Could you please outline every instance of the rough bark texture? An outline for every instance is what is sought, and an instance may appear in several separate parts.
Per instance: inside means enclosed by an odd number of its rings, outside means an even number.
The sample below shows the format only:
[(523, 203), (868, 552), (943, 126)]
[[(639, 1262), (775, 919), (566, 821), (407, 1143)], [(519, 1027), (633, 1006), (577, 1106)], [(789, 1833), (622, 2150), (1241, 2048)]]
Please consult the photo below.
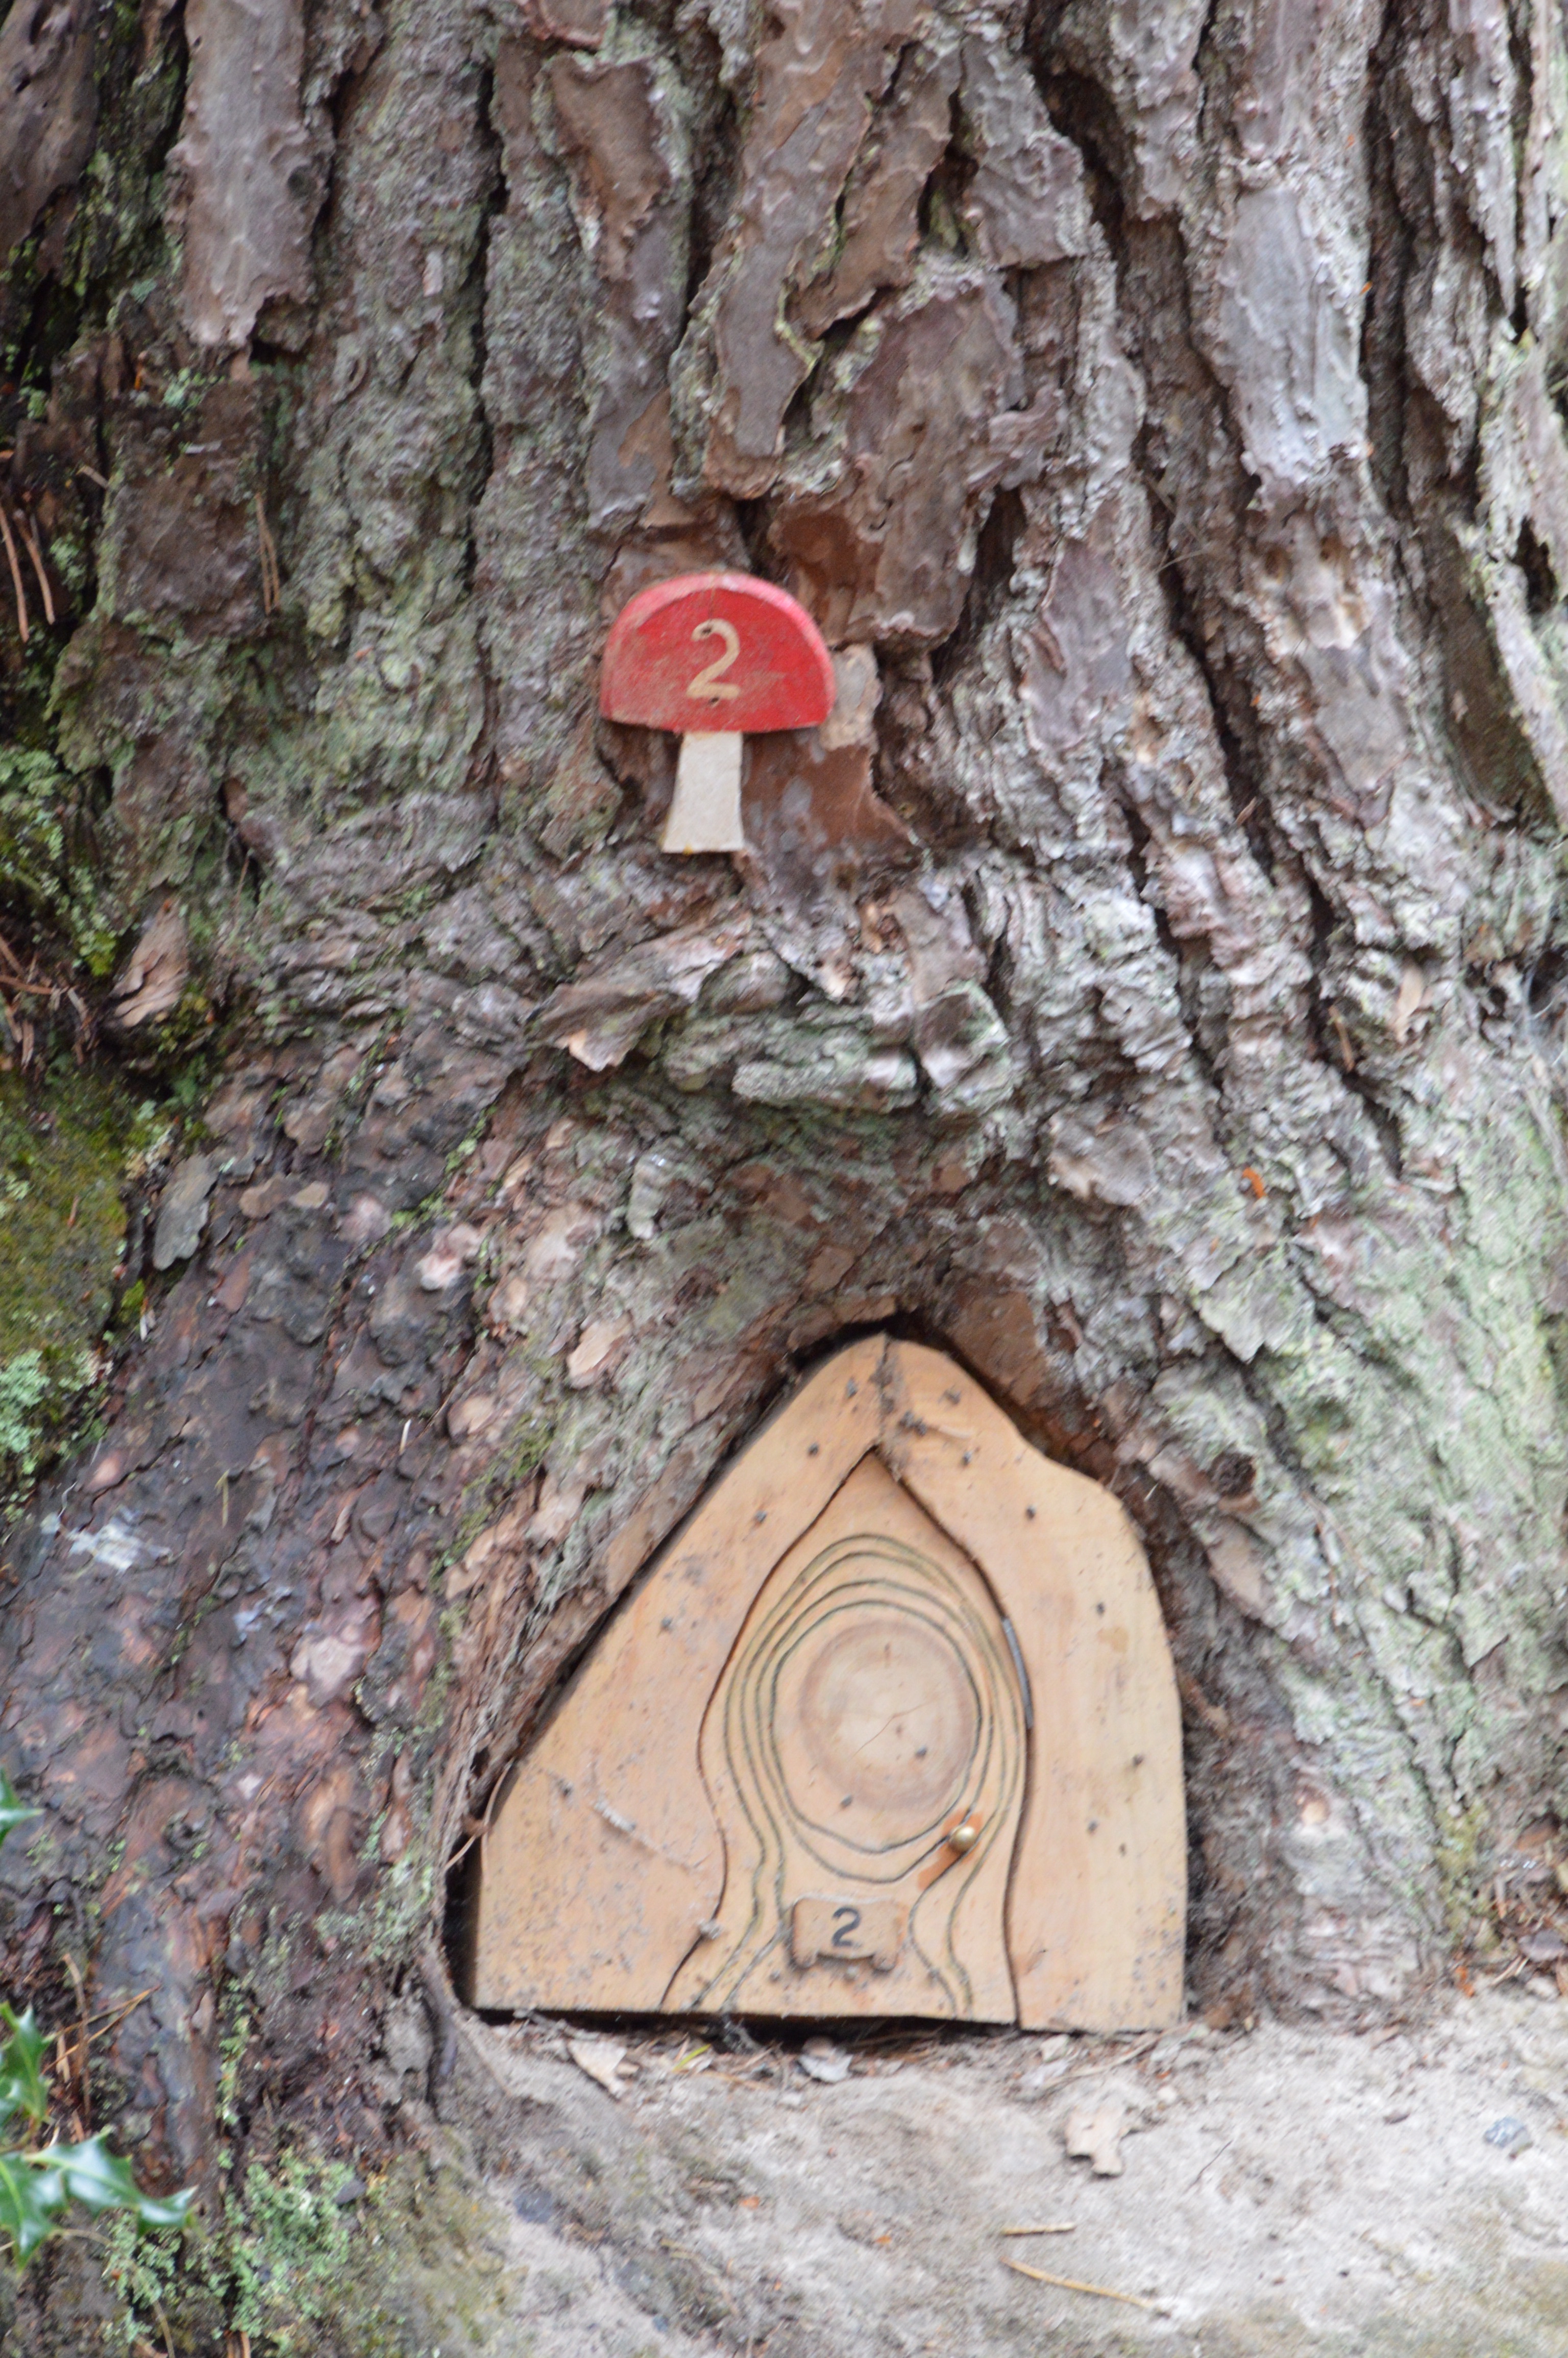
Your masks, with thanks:
[[(146, 2152), (220, 2193), (309, 2125), (361, 2155), (384, 2151), (401, 2103), (393, 1994), (414, 1970), (452, 2049), (443, 1873), (555, 1677), (767, 1404), (828, 1341), (884, 1324), (957, 1351), (1047, 1450), (1115, 1487), (1146, 1534), (1184, 1684), (1195, 1873), (1189, 1977), (1203, 2002), (1357, 2012), (1404, 1999), (1466, 1926), (1475, 1866), (1568, 1799), (1563, 818), (1568, 810), (1568, 297), (1560, 18), (1542, 5), (1135, 0), (946, 12), (925, 0), (610, 7), (605, 0), (325, 0), (309, 11), (213, 0), (95, 19), (86, 2), (0, 23), (0, 243), (11, 242), (3, 477), (19, 570), (0, 575), (0, 654), (17, 739), (77, 817), (75, 869), (41, 884), (0, 832), (6, 938), (77, 979), (83, 1027), (153, 1096), (211, 1038), (152, 1157), (144, 1332), (107, 1395), (102, 1437), (8, 1540), (0, 1754), (48, 1816), (3, 1864), (11, 1987), (49, 1986), (68, 1949), (100, 1993), (154, 1992), (116, 2035), (111, 2069)], [(749, 748), (745, 860), (662, 858), (673, 742), (595, 721), (596, 659), (610, 616), (643, 582), (715, 562), (763, 571), (812, 608), (839, 658), (840, 706), (823, 730)], [(3, 968), (16, 1084), (48, 1096)], [(142, 1277), (139, 1212), (115, 1269)], [(53, 585), (46, 623), (23, 525)]]

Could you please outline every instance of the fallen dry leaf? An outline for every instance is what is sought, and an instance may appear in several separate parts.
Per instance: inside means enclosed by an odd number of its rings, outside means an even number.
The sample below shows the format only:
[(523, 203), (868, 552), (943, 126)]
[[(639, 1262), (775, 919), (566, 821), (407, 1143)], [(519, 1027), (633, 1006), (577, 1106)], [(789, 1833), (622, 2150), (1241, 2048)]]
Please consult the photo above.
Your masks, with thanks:
[(851, 2065), (849, 2054), (825, 2038), (814, 2038), (806, 2042), (797, 2060), (803, 2071), (815, 2080), (825, 2084), (836, 2084), (849, 2076)]
[(582, 2037), (567, 2040), (567, 2051), (579, 2069), (602, 2087), (612, 2098), (619, 2100), (624, 2090), (619, 2075), (627, 2050), (623, 2042), (599, 2037)]
[(1126, 2116), (1125, 2106), (1118, 2101), (1111, 2100), (1078, 2108), (1069, 2114), (1065, 2131), (1065, 2147), (1068, 2158), (1087, 2158), (1096, 2175), (1108, 2176), (1121, 2175), (1124, 2168), (1119, 2149)]
[(143, 932), (130, 957), (114, 984), (107, 1028), (124, 1033), (170, 1011), (180, 1001), (189, 975), (189, 941), (186, 919), (173, 898), (165, 900)]

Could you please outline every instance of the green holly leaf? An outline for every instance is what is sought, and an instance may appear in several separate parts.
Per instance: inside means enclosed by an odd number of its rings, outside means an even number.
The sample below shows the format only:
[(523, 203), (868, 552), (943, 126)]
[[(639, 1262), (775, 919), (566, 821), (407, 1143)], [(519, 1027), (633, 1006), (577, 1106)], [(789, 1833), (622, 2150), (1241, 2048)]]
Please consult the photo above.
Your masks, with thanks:
[(49, 2108), (49, 2092), (43, 2067), (45, 2042), (31, 2008), (18, 2018), (8, 2006), (0, 2001), (0, 2025), (7, 2035), (0, 2050), (0, 2123), (21, 2111), (33, 2120), (44, 2119)]
[(22, 1803), (4, 1769), (0, 1768), (0, 1844), (16, 1826), (38, 1814), (38, 1811)]
[(25, 2264), (55, 2227), (58, 2214), (67, 2199), (63, 2180), (58, 2172), (37, 2166), (23, 2155), (0, 2153), (0, 2232), (9, 2236), (18, 2264)]
[(108, 2152), (101, 2136), (69, 2146), (57, 2142), (46, 2148), (39, 2160), (46, 2169), (58, 2172), (68, 2195), (93, 2212), (117, 2207), (128, 2210), (145, 2225), (171, 2225), (182, 2223), (195, 2196), (193, 2188), (167, 2200), (146, 2196), (136, 2185), (129, 2162)]
[(133, 2209), (139, 2224), (148, 2227), (178, 2226), (185, 2223), (196, 2196), (196, 2188), (188, 2188), (168, 2198), (154, 2198), (138, 2190)]
[(69, 2195), (93, 2212), (117, 2207), (135, 2207), (139, 2195), (128, 2162), (109, 2153), (99, 2136), (73, 2145), (52, 2143), (40, 2157), (43, 2167), (58, 2171)]

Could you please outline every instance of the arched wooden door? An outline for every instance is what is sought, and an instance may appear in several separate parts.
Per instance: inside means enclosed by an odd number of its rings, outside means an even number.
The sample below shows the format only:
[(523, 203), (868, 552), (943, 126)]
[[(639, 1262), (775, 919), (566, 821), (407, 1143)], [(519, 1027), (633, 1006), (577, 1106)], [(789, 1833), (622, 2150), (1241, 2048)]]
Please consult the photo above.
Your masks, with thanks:
[(1098, 2028), (1155, 2026), (1179, 2017), (1185, 1881), (1179, 1720), (1163, 1626), (1137, 1538), (1110, 1494), (1042, 1457), (974, 1382), (937, 1352), (876, 1338), (839, 1353), (755, 1437), (609, 1625), (503, 1793), (482, 1846), (472, 1998), (479, 2006), (801, 2016), (897, 2015)]

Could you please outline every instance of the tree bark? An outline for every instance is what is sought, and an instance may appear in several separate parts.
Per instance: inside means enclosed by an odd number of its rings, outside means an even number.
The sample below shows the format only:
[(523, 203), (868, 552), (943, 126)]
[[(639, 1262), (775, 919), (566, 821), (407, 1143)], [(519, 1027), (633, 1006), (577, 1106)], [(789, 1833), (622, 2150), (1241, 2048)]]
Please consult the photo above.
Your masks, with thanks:
[[(148, 5), (135, 28), (80, 0), (44, 23), (15, 6), (1, 23), (0, 154), (45, 110), (0, 191), (8, 261), (0, 654), (12, 721), (77, 829), (43, 884), (0, 832), (0, 935), (81, 1005), (5, 992), (15, 1086), (45, 1123), (70, 1041), (167, 1109), (114, 1282), (149, 1288), (90, 1445), (35, 1494), (6, 1540), (0, 1756), (46, 1816), (3, 1863), (8, 1990), (64, 2002), (69, 1956), (99, 2005), (145, 1989), (104, 2069), (148, 2166), (222, 2193), (295, 2136), (374, 2158), (423, 2113), (390, 2061), (409, 2006), (428, 2010), (438, 2097), (464, 2016), (443, 1943), (449, 1871), (554, 1681), (768, 1405), (832, 1342), (884, 1325), (956, 1352), (1046, 1451), (1116, 1489), (1149, 1546), (1183, 1685), (1195, 1870), (1188, 1980), (1200, 2004), (1357, 2015), (1403, 2005), (1468, 1942), (1520, 1831), (1566, 1807), (1563, 817), (1568, 809), (1568, 286), (1558, 16), (1543, 7), (1079, 5), (962, 13), (912, 0), (610, 9), (607, 0)], [(838, 659), (840, 702), (823, 730), (748, 747), (744, 858), (663, 857), (674, 741), (596, 720), (597, 657), (611, 617), (646, 581), (717, 564), (779, 579), (813, 611)]]

